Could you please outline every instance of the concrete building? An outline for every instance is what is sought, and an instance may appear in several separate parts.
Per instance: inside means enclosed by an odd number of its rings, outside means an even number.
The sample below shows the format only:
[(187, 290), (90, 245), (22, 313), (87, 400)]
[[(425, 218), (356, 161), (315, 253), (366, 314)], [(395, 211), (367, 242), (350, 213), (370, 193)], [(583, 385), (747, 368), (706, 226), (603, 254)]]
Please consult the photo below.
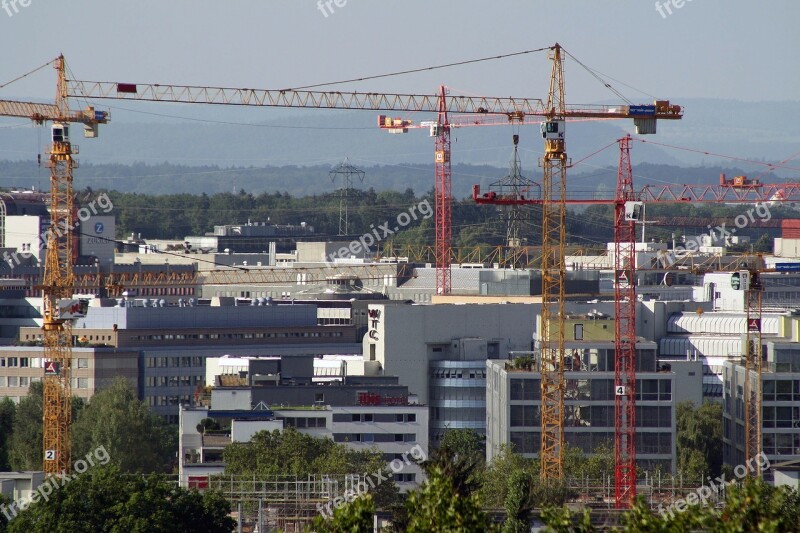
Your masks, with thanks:
[[(657, 363), (655, 342), (639, 341), (637, 345), (637, 463), (645, 469), (662, 468), (667, 472), (676, 472), (676, 435), (675, 407), (681, 401), (690, 400), (698, 404), (702, 401), (701, 391), (702, 365), (699, 361), (675, 362), (665, 366)], [(570, 355), (567, 362), (564, 429), (566, 443), (588, 453), (604, 443), (613, 446), (614, 424), (614, 342), (573, 342), (565, 344)], [(533, 366), (518, 369), (511, 360), (487, 360), (487, 424), (486, 433), (487, 461), (498, 455), (502, 445), (512, 444), (517, 452), (533, 458), (540, 450), (540, 385), (541, 375), (534, 360)]]
[[(141, 302), (131, 301), (132, 307), (90, 307), (85, 318), (78, 319), (73, 326), (74, 357), (73, 372), (76, 394), (89, 397), (115, 375), (122, 375), (134, 381), (140, 397), (156, 413), (177, 424), (179, 404), (190, 402), (197, 390), (205, 385), (205, 358), (223, 355), (352, 354), (360, 351), (353, 326), (341, 325), (318, 326), (316, 306), (310, 305), (262, 306), (189, 306), (142, 307)], [(22, 327), (19, 339), (30, 346), (7, 346), (0, 351), (6, 366), (0, 369), (0, 376), (5, 377), (6, 387), (0, 387), (0, 396), (21, 397), (28, 392), (20, 383), (42, 378), (45, 372), (40, 366), (43, 360), (42, 333), (38, 327)], [(109, 301), (95, 300), (96, 305), (106, 305)]]
[[(258, 431), (272, 431), (292, 427), (303, 433), (319, 438), (328, 438), (355, 451), (378, 450), (388, 464), (402, 464), (401, 468), (391, 467), (395, 481), (402, 492), (417, 488), (424, 479), (422, 469), (413, 461), (406, 462), (406, 458), (419, 451), (426, 457), (428, 453), (428, 409), (418, 405), (382, 405), (342, 406), (320, 405), (269, 410), (237, 409), (218, 410), (205, 407), (182, 407), (180, 412), (179, 441), (180, 450), (179, 473), (182, 486), (199, 486), (211, 475), (223, 473), (225, 468), (223, 456), (224, 449), (233, 442), (248, 442)], [(200, 433), (197, 427), (204, 418), (210, 418), (221, 424), (222, 430)]]
[(248, 222), (244, 224), (214, 226), (214, 232), (201, 236), (187, 236), (184, 240), (192, 249), (215, 252), (233, 251), (239, 253), (266, 253), (270, 248), (270, 243), (279, 252), (285, 252), (294, 248), (298, 239), (309, 238), (314, 235), (314, 228), (303, 222), (299, 225), (277, 225), (264, 222)]
[[(73, 347), (72, 373), (71, 382), (73, 395), (87, 400), (97, 391), (110, 385), (116, 377), (126, 378), (138, 391), (140, 382), (139, 355), (136, 350), (92, 347)], [(0, 398), (7, 397), (16, 402), (27, 395), (30, 384), (40, 381), (44, 378), (44, 355), (41, 347), (21, 346), (1, 346), (0, 351)]]
[[(800, 460), (800, 332), (800, 319), (796, 316), (782, 317), (781, 331), (785, 337), (763, 341), (762, 388), (762, 449), (772, 464)], [(724, 387), (723, 392), (724, 419), (723, 424), (723, 461), (734, 467), (744, 463), (745, 424), (744, 417), (745, 367), (742, 359), (725, 362), (723, 366)]]
[[(739, 361), (743, 351), (743, 342), (747, 320), (745, 313), (723, 312), (679, 312), (668, 317), (666, 335), (659, 340), (659, 358), (663, 361), (686, 360), (700, 360), (703, 364), (703, 393), (705, 398), (721, 401), (723, 394), (723, 366), (726, 361)], [(762, 332), (766, 338), (778, 336), (781, 319), (781, 315), (764, 313), (762, 317)]]
[(385, 375), (397, 376), (402, 384), (407, 385), (410, 393), (418, 396), (420, 403), (431, 405), (431, 441), (437, 443), (445, 429), (470, 428), (482, 434), (485, 428), (485, 387), (484, 364), (487, 359), (506, 358), (511, 350), (531, 350), (535, 323), (535, 309), (533, 305), (520, 304), (410, 305), (390, 305), (375, 303), (368, 305), (369, 330), (363, 340), (363, 351), (365, 360), (379, 362)]

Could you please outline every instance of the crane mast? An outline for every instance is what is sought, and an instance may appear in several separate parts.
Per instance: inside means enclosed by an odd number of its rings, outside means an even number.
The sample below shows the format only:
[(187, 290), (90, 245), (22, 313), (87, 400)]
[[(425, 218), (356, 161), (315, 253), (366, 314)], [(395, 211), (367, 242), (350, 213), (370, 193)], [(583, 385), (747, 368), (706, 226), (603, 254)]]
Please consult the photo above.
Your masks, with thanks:
[(50, 228), (47, 234), (47, 246), (44, 269), (43, 290), (43, 325), (45, 372), (43, 396), (43, 424), (44, 470), (46, 474), (55, 474), (72, 470), (69, 433), (71, 418), (71, 384), (72, 336), (70, 322), (61, 318), (59, 310), (59, 300), (72, 297), (74, 281), (73, 277), (75, 211), (73, 185), (73, 170), (77, 165), (72, 155), (78, 151), (69, 141), (69, 127), (66, 121), (68, 115), (64, 57), (60, 56), (54, 65), (58, 73), (58, 86), (55, 104), (57, 113), (53, 127), (53, 142), (50, 148), (49, 167), (51, 171), (50, 184)]
[[(751, 465), (762, 450), (762, 349), (762, 311), (763, 289), (761, 279), (758, 271), (750, 271), (748, 285), (745, 289), (746, 322), (744, 392), (745, 446), (745, 464)], [(756, 476), (761, 476), (761, 469), (754, 469)]]
[(445, 86), (441, 86), (436, 127), (435, 154), (435, 198), (436, 232), (435, 240), (436, 254), (436, 288), (438, 294), (449, 294), (452, 288), (451, 279), (450, 259), (452, 244), (452, 194), (450, 126), (448, 118), (446, 95), (447, 91)]
[(62, 300), (71, 298), (75, 290), (74, 262), (77, 258), (77, 249), (75, 236), (76, 214), (73, 186), (73, 171), (78, 165), (74, 157), (79, 148), (70, 141), (70, 123), (83, 124), (84, 137), (95, 138), (98, 133), (98, 125), (108, 123), (108, 113), (89, 107), (81, 111), (71, 111), (68, 106), (69, 91), (64, 58), (62, 54), (52, 62), (57, 73), (57, 90), (54, 104), (0, 100), (0, 116), (27, 118), (39, 125), (52, 121), (52, 143), (49, 148), (50, 188), (49, 208), (50, 226), (47, 232), (42, 291), (43, 309), (44, 380), (43, 385), (43, 442), (44, 470), (47, 475), (71, 471), (71, 455), (69, 433), (71, 418), (71, 378), (72, 344), (71, 317), (61, 311)]
[(543, 158), (542, 209), (542, 298), (540, 334), (541, 352), (541, 418), (540, 475), (543, 480), (554, 480), (563, 478), (564, 420), (564, 330), (565, 324), (564, 307), (566, 267), (564, 250), (566, 237), (566, 171), (568, 164), (565, 143), (565, 102), (562, 55), (560, 46), (556, 43), (550, 55), (553, 63), (547, 107), (546, 121), (542, 125), (542, 133), (545, 140), (545, 153)]
[(635, 245), (636, 239), (635, 220), (639, 218), (637, 210), (642, 204), (634, 202), (634, 195), (630, 151), (630, 135), (619, 140), (620, 150), (616, 196), (614, 209), (615, 335), (614, 367), (615, 371), (615, 428), (614, 439), (615, 461), (615, 503), (617, 508), (630, 508), (636, 496), (636, 334), (636, 260)]

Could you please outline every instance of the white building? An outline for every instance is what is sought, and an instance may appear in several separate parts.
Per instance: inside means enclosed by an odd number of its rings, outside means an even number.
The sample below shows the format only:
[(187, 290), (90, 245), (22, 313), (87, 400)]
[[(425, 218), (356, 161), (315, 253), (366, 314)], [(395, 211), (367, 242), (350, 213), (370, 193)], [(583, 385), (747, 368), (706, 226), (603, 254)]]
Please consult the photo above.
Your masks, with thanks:
[[(204, 487), (210, 476), (224, 473), (225, 467), (223, 456), (224, 448), (234, 442), (247, 442), (259, 431), (272, 431), (292, 427), (303, 433), (319, 438), (327, 438), (357, 451), (375, 449), (380, 451), (392, 471), (395, 481), (402, 492), (417, 488), (424, 479), (421, 467), (409, 457), (428, 456), (428, 408), (420, 405), (370, 405), (366, 406), (333, 406), (271, 410), (236, 409), (214, 410), (207, 408), (181, 408), (179, 427), (179, 474), (181, 486)], [(224, 429), (201, 433), (197, 427), (204, 418), (211, 418), (221, 423)]]

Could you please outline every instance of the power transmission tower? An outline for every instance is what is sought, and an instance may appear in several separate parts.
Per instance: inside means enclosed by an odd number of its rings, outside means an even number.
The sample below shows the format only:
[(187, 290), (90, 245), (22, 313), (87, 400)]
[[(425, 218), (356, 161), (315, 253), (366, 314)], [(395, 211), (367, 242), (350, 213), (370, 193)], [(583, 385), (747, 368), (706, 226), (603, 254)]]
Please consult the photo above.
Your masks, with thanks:
[[(541, 199), (541, 186), (537, 183), (524, 177), (518, 152), (519, 135), (513, 134), (513, 153), (509, 169), (509, 174), (494, 183), (490, 184), (490, 189), (498, 191), (502, 195), (510, 194), (517, 198)], [(522, 246), (525, 240), (522, 236), (526, 223), (530, 223), (531, 206), (516, 203), (504, 207), (504, 217), (507, 223), (506, 242), (508, 258), (515, 262), (519, 254), (516, 254), (514, 249)]]
[(365, 172), (351, 165), (346, 157), (345, 160), (329, 172), (330, 180), (335, 183), (338, 177), (342, 182), (343, 187), (339, 191), (340, 200), (339, 209), (339, 225), (338, 236), (348, 235), (349, 228), (348, 213), (349, 193), (352, 188), (353, 181), (353, 177), (357, 177), (362, 184), (365, 176)]

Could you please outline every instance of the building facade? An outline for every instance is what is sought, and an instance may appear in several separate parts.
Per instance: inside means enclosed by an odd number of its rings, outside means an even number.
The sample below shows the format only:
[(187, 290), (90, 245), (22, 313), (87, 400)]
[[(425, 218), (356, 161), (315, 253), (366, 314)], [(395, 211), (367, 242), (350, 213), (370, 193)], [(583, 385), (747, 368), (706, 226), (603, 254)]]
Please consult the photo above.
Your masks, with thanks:
[[(676, 416), (675, 407), (680, 401), (691, 400), (697, 404), (701, 402), (702, 363), (698, 362), (674, 362), (668, 367), (657, 364), (655, 342), (638, 342), (637, 347), (637, 464), (646, 469), (662, 468), (666, 472), (675, 472), (676, 462)], [(602, 445), (614, 446), (614, 343), (595, 342), (582, 345), (573, 342), (567, 344), (568, 355), (566, 376), (564, 430), (566, 443), (589, 454)], [(487, 461), (499, 455), (502, 445), (512, 444), (516, 452), (532, 458), (539, 452), (541, 439), (540, 418), (541, 396), (540, 386), (541, 375), (533, 357), (531, 366), (518, 368), (512, 360), (487, 360), (487, 426), (486, 431)]]

